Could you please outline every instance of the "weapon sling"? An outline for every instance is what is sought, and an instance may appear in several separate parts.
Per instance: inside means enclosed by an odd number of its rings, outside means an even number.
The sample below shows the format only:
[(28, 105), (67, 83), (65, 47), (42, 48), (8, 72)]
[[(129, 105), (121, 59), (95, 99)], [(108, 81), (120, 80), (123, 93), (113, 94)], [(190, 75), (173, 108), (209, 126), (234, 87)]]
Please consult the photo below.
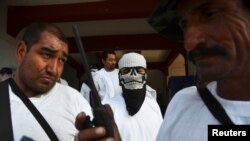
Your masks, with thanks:
[(222, 106), (214, 97), (206, 87), (201, 87), (197, 86), (197, 89), (200, 96), (209, 110), (216, 119), (222, 124), (228, 125), (232, 125), (234, 124), (231, 120), (229, 116), (227, 114)]
[(13, 134), (11, 118), (10, 104), (8, 88), (8, 80), (6, 80), (0, 83), (1, 96), (0, 101), (0, 126), (1, 124), (0, 132), (0, 136), (2, 140), (11, 141), (13, 141)]
[[(11, 128), (11, 132), (12, 130), (10, 107), (9, 99), (8, 86), (8, 82), (9, 82), (13, 92), (20, 98), (33, 115), (44, 130), (50, 139), (52, 141), (59, 141), (59, 140), (54, 132), (47, 122), (41, 114), (37, 109), (32, 103), (29, 99), (18, 87), (12, 78), (10, 80), (9, 78), (7, 82), (6, 80), (6, 86), (2, 89), (0, 87), (0, 89), (5, 91), (4, 93), (6, 93), (3, 95), (7, 95), (8, 99), (8, 103), (3, 107), (8, 107), (9, 110), (8, 111), (4, 111), (6, 112), (5, 115), (9, 115), (7, 124), (6, 129), (10, 128)], [(13, 139), (13, 132), (8, 134), (9, 137), (9, 134), (12, 134), (12, 141)], [(0, 137), (3, 137), (7, 135), (7, 134), (3, 136)], [(3, 129), (5, 129), (5, 128), (0, 127)], [(7, 93), (6, 91), (4, 90), (7, 90)], [(6, 97), (5, 100), (7, 100)], [(10, 127), (7, 127), (8, 126)]]

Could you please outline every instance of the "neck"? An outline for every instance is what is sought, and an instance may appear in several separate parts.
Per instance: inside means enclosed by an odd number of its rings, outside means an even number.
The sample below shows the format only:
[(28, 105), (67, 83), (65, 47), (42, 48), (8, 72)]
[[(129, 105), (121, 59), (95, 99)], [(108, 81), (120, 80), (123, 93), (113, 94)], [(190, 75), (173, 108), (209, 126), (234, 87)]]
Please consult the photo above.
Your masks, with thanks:
[(104, 68), (106, 72), (110, 72), (114, 71), (114, 69), (110, 69)]
[(32, 97), (36, 96), (34, 92), (31, 90), (30, 90), (26, 87), (25, 86), (21, 81), (20, 82), (19, 76), (20, 75), (16, 74), (13, 79), (14, 79), (14, 80), (16, 84), (23, 93), (28, 97)]
[(250, 101), (250, 78), (236, 78), (238, 79), (233, 79), (221, 80), (217, 81), (217, 92), (219, 96), (225, 99), (233, 100)]

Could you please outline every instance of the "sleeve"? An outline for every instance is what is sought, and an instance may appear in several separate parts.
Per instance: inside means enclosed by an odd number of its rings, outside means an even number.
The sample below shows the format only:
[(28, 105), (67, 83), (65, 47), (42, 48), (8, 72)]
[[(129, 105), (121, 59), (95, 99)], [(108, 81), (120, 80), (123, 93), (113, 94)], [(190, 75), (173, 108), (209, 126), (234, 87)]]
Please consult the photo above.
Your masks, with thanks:
[(101, 76), (98, 72), (95, 76), (94, 78), (93, 76), (94, 83), (96, 87), (98, 93), (102, 101), (104, 98), (105, 94), (104, 93), (105, 85)]
[(85, 99), (89, 102), (90, 100), (90, 96), (89, 98), (90, 94), (89, 96), (90, 90), (90, 89), (88, 85), (84, 83), (83, 82), (81, 88), (80, 92)]

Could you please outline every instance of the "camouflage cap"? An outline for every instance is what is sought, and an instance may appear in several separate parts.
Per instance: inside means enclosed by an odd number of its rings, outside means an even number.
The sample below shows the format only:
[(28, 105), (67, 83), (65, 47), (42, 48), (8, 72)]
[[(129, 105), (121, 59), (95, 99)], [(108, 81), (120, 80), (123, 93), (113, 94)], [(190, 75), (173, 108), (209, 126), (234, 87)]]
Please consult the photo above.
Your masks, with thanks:
[(161, 0), (160, 4), (158, 6), (152, 14), (148, 20), (148, 23), (158, 32), (170, 38), (171, 39), (182, 42), (183, 40), (183, 32), (179, 25), (178, 26), (179, 17), (176, 11), (176, 5), (178, 1), (179, 0)]

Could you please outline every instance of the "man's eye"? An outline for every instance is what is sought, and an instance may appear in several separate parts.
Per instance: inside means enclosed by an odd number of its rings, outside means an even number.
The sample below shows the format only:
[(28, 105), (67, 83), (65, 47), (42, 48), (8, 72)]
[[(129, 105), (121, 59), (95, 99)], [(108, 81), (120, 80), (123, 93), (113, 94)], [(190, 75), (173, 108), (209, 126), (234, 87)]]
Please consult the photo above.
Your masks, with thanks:
[(65, 64), (67, 60), (68, 59), (62, 58), (61, 57), (60, 62), (61, 64)]
[(43, 53), (42, 56), (47, 59), (51, 58), (51, 54), (47, 53)]
[(137, 68), (136, 69), (137, 73), (144, 74), (145, 74), (145, 69), (141, 67)]
[(216, 11), (210, 11), (205, 13), (205, 17), (209, 18), (216, 14)]
[(128, 68), (123, 68), (125, 69), (121, 69), (121, 74), (126, 74), (130, 72), (130, 69)]
[(206, 19), (211, 18), (216, 15), (220, 13), (222, 11), (219, 9), (212, 9), (210, 10), (204, 11), (204, 15), (203, 13), (204, 18), (208, 18)]

